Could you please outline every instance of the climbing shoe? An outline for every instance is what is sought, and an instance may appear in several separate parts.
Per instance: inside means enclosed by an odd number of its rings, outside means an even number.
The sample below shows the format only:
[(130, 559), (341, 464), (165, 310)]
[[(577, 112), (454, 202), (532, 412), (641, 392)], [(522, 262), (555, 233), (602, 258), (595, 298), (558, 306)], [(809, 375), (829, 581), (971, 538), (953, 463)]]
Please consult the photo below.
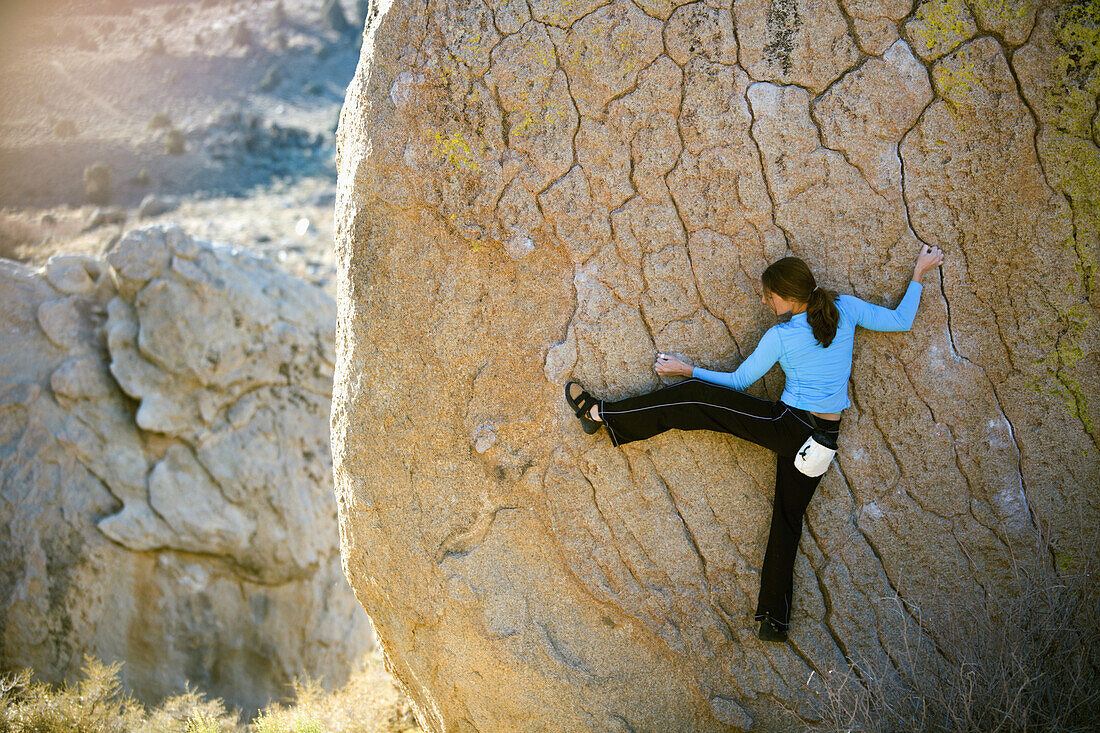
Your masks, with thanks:
[(582, 424), (582, 428), (586, 434), (594, 434), (603, 424), (591, 418), (590, 413), (592, 407), (600, 402), (582, 388), (581, 384), (570, 380), (565, 386), (565, 396), (568, 403)]
[(787, 630), (775, 622), (768, 619), (761, 621), (758, 636), (760, 640), (768, 642), (785, 643), (788, 639)]

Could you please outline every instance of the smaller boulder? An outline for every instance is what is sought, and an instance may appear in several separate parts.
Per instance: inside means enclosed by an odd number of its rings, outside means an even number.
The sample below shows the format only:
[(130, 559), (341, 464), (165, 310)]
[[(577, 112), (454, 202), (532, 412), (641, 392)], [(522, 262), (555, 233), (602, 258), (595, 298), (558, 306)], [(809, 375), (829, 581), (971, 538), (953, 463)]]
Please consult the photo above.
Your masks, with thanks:
[(143, 219), (156, 216), (170, 212), (174, 210), (178, 207), (179, 203), (176, 199), (168, 197), (161, 197), (154, 194), (150, 194), (145, 196), (140, 205), (138, 211), (138, 216)]
[(105, 205), (111, 200), (111, 168), (106, 162), (95, 162), (85, 168), (83, 176), (84, 178), (86, 199), (92, 204)]
[(343, 34), (350, 32), (352, 28), (347, 19), (342, 6), (338, 0), (325, 0), (321, 9), (321, 15), (322, 21), (325, 26), (338, 33)]
[(240, 21), (234, 27), (232, 34), (233, 45), (241, 47), (249, 47), (253, 45), (254, 39), (253, 34), (244, 21)]
[(126, 219), (126, 215), (124, 211), (117, 207), (97, 207), (91, 213), (88, 218), (83, 231), (90, 231), (105, 225), (123, 223)]

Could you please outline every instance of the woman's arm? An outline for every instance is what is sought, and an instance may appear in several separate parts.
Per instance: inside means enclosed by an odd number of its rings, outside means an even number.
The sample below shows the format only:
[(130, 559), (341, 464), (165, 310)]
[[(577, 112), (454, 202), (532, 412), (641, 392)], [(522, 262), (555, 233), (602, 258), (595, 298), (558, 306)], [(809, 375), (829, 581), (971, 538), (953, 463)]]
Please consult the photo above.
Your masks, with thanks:
[(675, 357), (664, 354), (658, 354), (655, 369), (659, 376), (679, 376), (694, 377), (715, 384), (743, 391), (760, 378), (778, 361), (781, 351), (780, 339), (775, 329), (769, 329), (764, 335), (757, 347), (741, 364), (734, 373), (712, 371), (698, 367), (694, 367)]
[(919, 304), (922, 288), (921, 280), (926, 272), (942, 264), (944, 256), (940, 248), (922, 245), (917, 260), (911, 281), (902, 300), (894, 310), (868, 303), (857, 298), (850, 298), (849, 302), (853, 306), (855, 320), (857, 324), (870, 330), (881, 331), (908, 331), (912, 326)]

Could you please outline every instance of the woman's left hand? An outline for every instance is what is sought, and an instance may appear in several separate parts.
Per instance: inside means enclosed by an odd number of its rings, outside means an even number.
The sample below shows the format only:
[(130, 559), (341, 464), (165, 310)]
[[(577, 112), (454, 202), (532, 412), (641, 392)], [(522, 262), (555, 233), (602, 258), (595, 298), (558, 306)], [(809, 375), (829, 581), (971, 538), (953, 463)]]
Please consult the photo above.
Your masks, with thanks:
[(692, 377), (693, 367), (675, 356), (659, 353), (656, 360), (654, 367), (657, 374), (662, 377), (679, 376)]

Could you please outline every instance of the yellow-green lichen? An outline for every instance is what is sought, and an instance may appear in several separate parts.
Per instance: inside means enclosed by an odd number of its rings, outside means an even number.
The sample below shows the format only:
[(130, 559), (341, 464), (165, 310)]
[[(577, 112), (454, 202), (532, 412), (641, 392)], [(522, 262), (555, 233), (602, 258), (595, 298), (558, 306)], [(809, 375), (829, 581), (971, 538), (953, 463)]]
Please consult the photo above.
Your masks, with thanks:
[(1094, 66), (1098, 60), (1098, 44), (1100, 44), (1100, 4), (1093, 0), (1078, 0), (1067, 4), (1061, 10), (1055, 34), (1060, 45), (1069, 52), (1078, 52), (1083, 62)]
[[(1098, 269), (1100, 269), (1094, 256), (1088, 249), (1078, 251), (1078, 259), (1075, 265), (1075, 270), (1081, 278), (1084, 286), (1086, 297), (1090, 297), (1096, 290)], [(1076, 241), (1071, 238), (1071, 246), (1075, 245)]]
[(549, 14), (545, 17), (545, 21), (551, 25), (563, 28), (568, 28), (572, 23), (574, 19), (572, 17), (579, 9), (582, 13), (584, 9), (577, 0), (560, 0), (557, 4), (557, 12)]
[(969, 6), (976, 14), (980, 14), (984, 18), (1006, 21), (1021, 20), (1030, 16), (1034, 11), (1038, 3), (1034, 0), (969, 0)]
[(531, 105), (528, 92), (524, 92), (520, 98), (520, 104), (506, 109), (512, 126), (510, 132), (511, 136), (531, 138), (546, 133), (560, 120), (567, 118), (571, 110), (570, 103), (559, 98), (546, 103), (543, 109), (535, 109), (543, 104)]
[(1091, 137), (1093, 120), (1096, 115), (1096, 99), (1100, 91), (1100, 3), (1094, 1), (1079, 1), (1070, 3), (1059, 10), (1054, 29), (1054, 37), (1059, 53), (1052, 61), (1051, 71), (1053, 83), (1048, 92), (1047, 101), (1055, 115), (1054, 123), (1057, 129), (1081, 137)]
[(513, 128), (512, 133), (520, 135), (525, 134), (534, 123), (534, 119), (529, 110), (524, 110), (520, 116), (520, 122)]
[(972, 58), (961, 58), (938, 63), (933, 70), (933, 78), (940, 97), (955, 109), (959, 108), (972, 100), (974, 93), (981, 85), (976, 74), (976, 64)]
[[(1097, 264), (1095, 255), (1100, 239), (1100, 151), (1089, 141), (1073, 140), (1073, 144), (1048, 146), (1068, 152), (1058, 158), (1051, 167), (1052, 175), (1063, 192), (1069, 195), (1075, 223), (1075, 232), (1068, 242), (1078, 258), (1075, 267), (1081, 278), (1084, 298), (1091, 299), (1097, 291)], [(1070, 143), (1065, 137), (1060, 142)]]
[(1049, 390), (1063, 399), (1069, 411), (1079, 419), (1089, 433), (1095, 435), (1088, 407), (1088, 396), (1073, 375), (1078, 363), (1086, 356), (1083, 345), (1091, 333), (1092, 313), (1100, 272), (1095, 256), (1100, 243), (1100, 153), (1092, 137), (1092, 121), (1096, 114), (1096, 100), (1100, 90), (1100, 3), (1095, 0), (1069, 0), (1056, 11), (1052, 31), (1056, 48), (1047, 70), (1049, 74), (1045, 102), (1047, 114), (1043, 120), (1046, 130), (1040, 137), (1040, 150), (1051, 186), (1066, 195), (1071, 206), (1074, 225), (1074, 235), (1065, 240), (1065, 246), (1074, 252), (1076, 276), (1070, 287), (1070, 296), (1077, 294), (1079, 299), (1074, 306), (1058, 309), (1056, 326), (1059, 334), (1052, 352), (1039, 362), (1054, 378), (1057, 386)]
[(1003, 34), (1009, 41), (1019, 43), (1026, 39), (1030, 23), (1039, 4), (1038, 0), (968, 0), (968, 4), (974, 16), (984, 29)]
[[(1087, 396), (1078, 381), (1072, 377), (1071, 372), (1085, 355), (1081, 343), (1092, 322), (1091, 308), (1086, 304), (1080, 304), (1058, 314), (1058, 325), (1060, 332), (1053, 349), (1047, 356), (1039, 360), (1037, 364), (1046, 368), (1058, 385), (1049, 389), (1047, 393), (1061, 398), (1069, 411), (1079, 419), (1089, 434), (1094, 434), (1094, 427), (1088, 413)], [(1038, 392), (1042, 391), (1036, 378), (1031, 381), (1032, 389)]]
[(479, 166), (471, 147), (460, 132), (446, 133), (437, 130), (434, 134), (434, 143), (432, 149), (432, 157), (441, 158), (454, 168), (475, 172), (479, 172)]
[(466, 36), (462, 39), (457, 48), (463, 60), (469, 62), (477, 58), (478, 55), (484, 51), (483, 38), (480, 34)]
[(977, 27), (963, 0), (926, 0), (918, 8), (913, 19), (906, 24), (905, 29), (916, 53), (927, 60), (932, 60), (942, 57), (976, 34)]
[(541, 47), (535, 47), (532, 53), (533, 53), (535, 60), (539, 62), (542, 66), (547, 67), (553, 66), (555, 62), (553, 52), (547, 48)]

